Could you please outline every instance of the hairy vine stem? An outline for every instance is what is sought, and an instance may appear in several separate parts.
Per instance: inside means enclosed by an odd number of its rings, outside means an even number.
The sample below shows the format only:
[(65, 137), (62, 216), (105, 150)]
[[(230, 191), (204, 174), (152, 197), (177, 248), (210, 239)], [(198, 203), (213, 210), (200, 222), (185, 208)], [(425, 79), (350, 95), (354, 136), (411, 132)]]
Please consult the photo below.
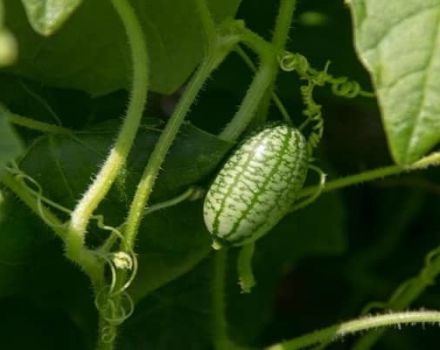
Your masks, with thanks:
[[(440, 152), (435, 152), (410, 165), (394, 165), (378, 168), (353, 175), (336, 179), (332, 181), (327, 182), (322, 192), (328, 192), (353, 185), (382, 178), (387, 176), (396, 175), (401, 173), (424, 169), (431, 166), (436, 166), (440, 165)], [(302, 189), (298, 195), (299, 198), (311, 195), (317, 190), (317, 186), (310, 186)]]
[[(274, 32), (272, 38), (273, 52), (277, 55), (272, 57), (272, 64), (274, 68), (271, 82), (262, 99), (259, 103), (259, 107), (257, 111), (256, 120), (257, 124), (263, 123), (267, 118), (267, 114), (269, 110), (271, 98), (275, 90), (275, 84), (280, 67), (277, 61), (279, 53), (284, 51), (289, 37), (289, 34), (294, 13), (296, 8), (297, 0), (281, 0), (276, 21)], [(288, 124), (292, 123), (289, 119)]]
[(440, 312), (436, 311), (413, 311), (411, 312), (404, 312), (384, 314), (382, 315), (366, 316), (361, 318), (325, 328), (285, 342), (267, 347), (266, 350), (292, 350), (303, 349), (314, 345), (318, 345), (323, 342), (331, 340), (336, 340), (345, 336), (363, 331), (380, 327), (393, 326), (410, 325), (418, 323), (423, 324), (429, 323), (438, 325), (440, 322)]
[[(426, 255), (424, 266), (417, 276), (409, 279), (401, 284), (392, 295), (387, 302), (383, 303), (374, 302), (367, 305), (365, 312), (369, 312), (369, 309), (377, 307), (392, 310), (402, 310), (406, 308), (424, 292), (426, 288), (435, 283), (435, 279), (440, 273), (440, 245)], [(353, 348), (355, 350), (366, 350), (371, 348), (385, 331), (383, 328), (379, 330), (376, 330), (365, 335), (356, 342)]]
[(238, 138), (244, 131), (253, 118), (258, 107), (258, 104), (254, 101), (260, 101), (264, 95), (266, 90), (270, 85), (272, 73), (272, 68), (269, 62), (268, 58), (264, 57), (259, 68), (256, 73), (252, 82), (238, 110), (233, 119), (219, 135), (220, 138), (227, 141), (236, 141)]
[(133, 80), (129, 104), (123, 124), (115, 143), (103, 165), (96, 177), (76, 206), (72, 214), (66, 242), (66, 250), (67, 256), (81, 265), (82, 257), (88, 255), (84, 248), (85, 240), (85, 234), (87, 226), (94, 211), (106, 195), (124, 164), (138, 130), (146, 101), (148, 85), (147, 50), (142, 29), (133, 9), (127, 0), (112, 0), (113, 5), (121, 20), (126, 31), (133, 64)]
[(187, 113), (197, 94), (209, 76), (213, 68), (212, 64), (213, 62), (211, 56), (203, 61), (201, 65), (188, 85), (173, 114), (162, 133), (152, 153), (138, 185), (132, 202), (129, 211), (124, 232), (126, 239), (126, 243), (128, 247), (133, 247), (139, 226), (145, 211), (145, 206), (153, 189), (154, 183), (167, 153)]
[[(242, 26), (240, 33), (242, 41), (258, 54), (260, 59), (260, 65), (256, 72), (253, 80), (238, 110), (231, 121), (218, 136), (223, 139), (229, 141), (236, 141), (254, 118), (259, 109), (264, 119), (267, 112), (270, 99), (273, 94), (273, 87), (278, 71), (278, 51), (283, 51), (287, 40), (296, 3), (296, 0), (281, 0), (275, 26), (272, 44), (268, 43), (258, 35)], [(213, 292), (213, 322), (215, 338), (214, 346), (216, 350), (227, 350), (237, 348), (228, 335), (225, 305), (225, 290), (226, 248), (216, 253), (214, 267)], [(251, 260), (255, 244), (251, 244), (243, 249), (238, 264), (243, 290), (248, 291), (253, 287), (254, 281), (251, 265)], [(252, 69), (252, 63), (242, 51), (241, 55)]]
[[(207, 42), (205, 50), (205, 56), (200, 65), (188, 84), (184, 93), (159, 138), (150, 157), (139, 182), (132, 201), (129, 210), (123, 229), (124, 238), (121, 242), (120, 247), (121, 251), (128, 252), (132, 252), (134, 248), (136, 238), (141, 221), (145, 213), (145, 207), (148, 203), (157, 176), (169, 150), (195, 99), (199, 92), (214, 69), (218, 66), (237, 43), (239, 39), (238, 35), (230, 34), (222, 35), (212, 31), (214, 30), (212, 19), (204, 1), (198, 0), (197, 4), (200, 15), (202, 18), (202, 25), (207, 27)], [(119, 274), (118, 283), (127, 284), (126, 279), (127, 279), (126, 272), (122, 270)], [(117, 309), (120, 307), (121, 298), (116, 298), (113, 303)], [(109, 324), (112, 334), (116, 334), (116, 325)]]
[[(261, 104), (256, 102), (271, 97), (273, 83), (276, 77), (279, 67), (278, 61), (279, 51), (283, 51), (287, 38), (296, 3), (294, 0), (282, 0), (280, 5), (279, 14), (276, 21), (274, 33), (273, 43), (269, 43), (252, 31), (244, 27), (240, 31), (242, 41), (260, 56), (260, 63), (253, 80), (238, 110), (231, 121), (219, 135), (220, 138), (229, 141), (235, 141), (242, 134), (249, 124), (254, 118)], [(262, 113), (267, 109), (263, 106)]]
[(153, 189), (154, 183), (165, 157), (175, 138), (193, 102), (201, 89), (213, 71), (229, 52), (238, 40), (238, 39), (225, 38), (227, 43), (222, 38), (218, 38), (217, 45), (214, 45), (212, 50), (209, 52), (188, 84), (185, 92), (160, 136), (158, 141), (154, 148), (147, 165), (139, 182), (132, 202), (129, 211), (124, 232), (128, 249), (133, 247), (140, 222), (145, 212), (145, 206)]
[[(289, 114), (286, 108), (279, 97), (278, 96), (273, 90), (272, 92), (272, 98), (274, 103), (278, 109), (285, 123), (291, 125), (291, 119)], [(240, 57), (249, 68), (250, 69), (254, 72), (255, 72), (257, 68), (256, 67), (252, 60), (249, 56), (242, 48), (238, 46), (235, 50)]]

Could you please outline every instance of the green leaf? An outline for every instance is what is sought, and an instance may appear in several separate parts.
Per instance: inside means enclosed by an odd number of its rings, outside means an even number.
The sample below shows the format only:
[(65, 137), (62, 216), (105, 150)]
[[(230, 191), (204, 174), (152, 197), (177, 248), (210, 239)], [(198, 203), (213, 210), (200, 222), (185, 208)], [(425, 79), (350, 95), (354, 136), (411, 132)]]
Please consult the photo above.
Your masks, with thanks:
[(40, 34), (47, 36), (52, 34), (62, 26), (65, 21), (66, 21), (82, 2), (82, 0), (22, 0), (29, 21), (34, 30)]
[[(14, 71), (26, 77), (36, 79), (47, 85), (84, 90), (93, 95), (100, 95), (129, 86), (131, 67), (126, 35), (120, 21), (108, 0), (86, 0), (71, 18), (55, 35), (48, 37), (38, 36), (28, 24), (23, 10), (17, 0), (6, 0), (7, 14), (6, 22), (17, 37), (20, 44), (19, 62), (13, 67)], [(144, 29), (148, 48), (151, 79), (150, 90), (168, 94), (173, 92), (183, 84), (202, 57), (205, 37), (201, 25), (194, 0), (179, 1), (171, 0), (151, 1), (133, 0), (132, 3)], [(216, 0), (209, 2), (214, 16), (218, 22), (227, 17), (233, 17), (239, 4), (240, 0)]]
[(440, 0), (419, 1), (415, 0), (404, 1), (394, 0), (352, 0), (351, 5), (355, 26), (355, 43), (360, 57), (372, 76), (378, 96), (391, 152), (396, 162), (400, 164), (407, 164), (416, 161), (440, 141)]
[[(139, 272), (131, 290), (134, 298), (138, 300), (148, 293), (189, 270), (206, 255), (210, 248), (210, 237), (204, 226), (200, 201), (184, 203), (178, 206), (152, 213), (145, 218), (140, 229), (137, 250), (139, 261)], [(50, 135), (41, 138), (32, 145), (20, 164), (21, 169), (33, 178), (42, 186), (44, 195), (67, 207), (72, 208), (107, 154), (117, 129), (113, 123), (91, 130), (77, 133), (71, 136)], [(153, 193), (153, 202), (168, 199), (186, 190), (188, 186), (202, 180), (213, 171), (232, 145), (188, 124), (182, 128), (167, 157)], [(106, 224), (120, 225), (125, 218), (129, 203), (155, 143), (160, 135), (158, 131), (144, 126), (139, 133), (128, 160), (126, 174), (121, 176), (116, 186), (100, 207), (97, 212), (104, 215)]]
[[(93, 128), (70, 135), (50, 135), (44, 136), (35, 141), (26, 153), (21, 162), (20, 167), (41, 185), (46, 196), (65, 206), (72, 208), (89, 184), (91, 177), (95, 174), (107, 155), (118, 129), (117, 124), (113, 121)], [(181, 130), (173, 144), (163, 166), (163, 170), (157, 180), (153, 194), (153, 202), (170, 198), (179, 194), (189, 186), (201, 180), (213, 171), (232, 145), (187, 123)], [(121, 176), (117, 185), (106, 202), (123, 210), (134, 193), (135, 189), (154, 146), (161, 132), (144, 124), (138, 134), (128, 159), (127, 169)]]
[(6, 118), (4, 111), (0, 105), (0, 177), (7, 162), (11, 161), (19, 155), (22, 150), (22, 146), (20, 141), (9, 124)]

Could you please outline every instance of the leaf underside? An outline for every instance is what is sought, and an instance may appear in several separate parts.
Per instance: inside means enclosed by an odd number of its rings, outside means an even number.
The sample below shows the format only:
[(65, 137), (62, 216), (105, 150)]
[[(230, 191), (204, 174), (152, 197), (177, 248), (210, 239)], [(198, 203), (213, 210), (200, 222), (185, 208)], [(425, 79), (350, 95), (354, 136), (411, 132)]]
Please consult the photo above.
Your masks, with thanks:
[(353, 0), (351, 4), (354, 21), (355, 43), (358, 53), (364, 65), (370, 72), (377, 92), (390, 149), (394, 160), (399, 164), (407, 164), (416, 161), (436, 145), (440, 140), (440, 48), (440, 0), (417, 1), (413, 0), (403, 2), (398, 0)]
[(82, 0), (22, 0), (28, 19), (33, 29), (40, 34), (47, 36), (56, 32), (79, 6), (82, 2)]

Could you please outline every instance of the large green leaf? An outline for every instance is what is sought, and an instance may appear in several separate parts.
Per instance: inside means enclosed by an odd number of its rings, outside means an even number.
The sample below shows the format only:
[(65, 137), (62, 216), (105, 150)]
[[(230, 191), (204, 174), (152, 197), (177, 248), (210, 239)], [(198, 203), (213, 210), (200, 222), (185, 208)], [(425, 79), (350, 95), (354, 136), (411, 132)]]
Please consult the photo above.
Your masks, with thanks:
[[(45, 195), (65, 206), (72, 208), (86, 188), (90, 182), (90, 178), (95, 174), (107, 155), (118, 129), (116, 123), (106, 123), (95, 128), (70, 135), (49, 135), (41, 137), (29, 148), (20, 164), (21, 168), (41, 185)], [(162, 171), (156, 182), (153, 197), (153, 201), (168, 199), (178, 194), (189, 186), (203, 179), (216, 167), (232, 145), (186, 123), (179, 133), (164, 163)], [(117, 185), (105, 203), (119, 207), (119, 211), (125, 211), (125, 206), (133, 194), (156, 141), (161, 132), (144, 124), (138, 134), (129, 157), (126, 170), (119, 180)]]
[(6, 119), (6, 117), (2, 106), (0, 104), (0, 177), (2, 173), (7, 162), (11, 161), (19, 155), (22, 149), (21, 143), (17, 137)]
[(25, 8), (27, 15), (29, 21), (34, 30), (43, 35), (51, 35), (65, 22), (76, 9), (81, 4), (82, 0), (21, 0)]
[[(127, 88), (130, 80), (131, 65), (125, 32), (109, 0), (89, 0), (84, 2), (59, 31), (47, 38), (37, 35), (29, 25), (22, 7), (17, 0), (6, 0), (7, 15), (6, 22), (17, 37), (20, 45), (19, 61), (13, 70), (21, 75), (38, 80), (45, 84), (61, 87), (77, 88), (98, 96), (121, 88)], [(133, 0), (133, 4), (144, 29), (148, 47), (151, 78), (150, 90), (170, 94), (183, 84), (201, 58), (205, 38), (196, 9), (195, 0), (176, 1), (172, 0), (151, 1)], [(217, 21), (234, 15), (240, 0), (210, 0), (209, 5)]]
[(360, 58), (371, 74), (376, 88), (392, 155), (397, 163), (404, 164), (416, 161), (440, 141), (440, 0), (416, 0), (401, 1), (397, 0), (352, 0), (351, 5), (355, 26), (355, 42)]

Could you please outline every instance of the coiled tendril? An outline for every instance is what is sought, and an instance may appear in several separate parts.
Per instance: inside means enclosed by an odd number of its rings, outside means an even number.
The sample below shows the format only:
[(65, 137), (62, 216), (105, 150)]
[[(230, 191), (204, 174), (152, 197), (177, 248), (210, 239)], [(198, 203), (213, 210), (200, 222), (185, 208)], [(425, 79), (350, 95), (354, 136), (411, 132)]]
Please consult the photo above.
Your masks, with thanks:
[(312, 154), (312, 150), (317, 147), (322, 138), (323, 133), (324, 123), (322, 116), (322, 107), (314, 100), (313, 96), (314, 88), (318, 86), (330, 85), (332, 91), (335, 95), (347, 98), (353, 98), (359, 95), (370, 97), (375, 95), (362, 90), (358, 82), (350, 80), (346, 77), (334, 77), (328, 73), (329, 62), (328, 61), (323, 70), (318, 70), (312, 67), (305, 56), (298, 53), (286, 52), (278, 56), (278, 59), (281, 69), (287, 72), (296, 71), (301, 80), (306, 80), (306, 84), (301, 86), (300, 90), (303, 101), (306, 108), (302, 113), (308, 118), (299, 129), (302, 129), (311, 122), (313, 122), (313, 126), (308, 139), (308, 146), (310, 154)]
[[(116, 240), (121, 240), (123, 248), (126, 248), (125, 242), (125, 238), (117, 228), (105, 224), (103, 215), (95, 215), (91, 218), (95, 220), (98, 228), (107, 231), (111, 233), (107, 241), (111, 241), (109, 245), (104, 244), (102, 248), (94, 251), (95, 254), (105, 262), (109, 269), (110, 273), (110, 281), (102, 287), (95, 297), (95, 305), (101, 315), (102, 319), (109, 325), (103, 327), (101, 336), (103, 342), (112, 342), (116, 334), (113, 326), (123, 323), (134, 312), (134, 304), (130, 296), (126, 291), (131, 284), (135, 277), (138, 269), (138, 264), (136, 256), (133, 250), (121, 251), (109, 251), (114, 244)], [(6, 169), (11, 174), (26, 187), (27, 191), (36, 198), (38, 214), (49, 227), (66, 228), (66, 223), (61, 224), (52, 222), (45, 214), (44, 205), (57, 210), (70, 216), (71, 210), (63, 206), (44, 196), (42, 186), (34, 179), (30, 176), (24, 173), (15, 163)], [(118, 280), (118, 271), (123, 271), (122, 277)], [(128, 275), (125, 273), (129, 271)]]
[(53, 222), (48, 218), (46, 217), (43, 205), (46, 205), (63, 213), (70, 215), (71, 210), (59, 204), (44, 196), (42, 186), (34, 179), (30, 176), (25, 173), (20, 169), (16, 163), (14, 163), (6, 169), (9, 173), (14, 176), (16, 180), (22, 184), (30, 194), (34, 196), (37, 202), (37, 211), (39, 216), (43, 221), (47, 225), (52, 228), (62, 228), (66, 227), (66, 223), (61, 223), (63, 224)]

